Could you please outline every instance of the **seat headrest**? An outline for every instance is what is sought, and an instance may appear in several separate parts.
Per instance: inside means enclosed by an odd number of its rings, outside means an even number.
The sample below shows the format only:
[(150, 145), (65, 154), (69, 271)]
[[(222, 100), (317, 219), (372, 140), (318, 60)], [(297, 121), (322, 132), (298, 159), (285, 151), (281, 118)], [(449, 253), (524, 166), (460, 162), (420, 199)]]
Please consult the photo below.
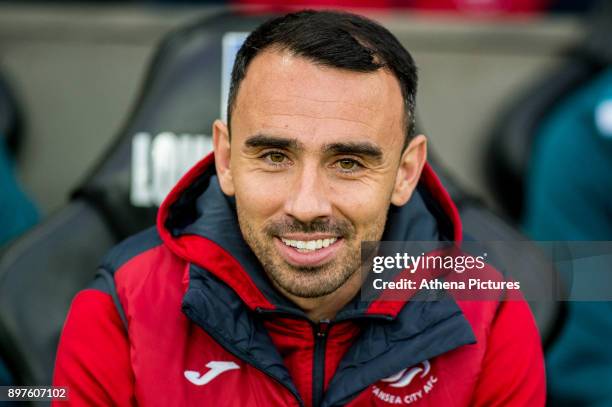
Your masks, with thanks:
[(244, 15), (233, 12), (223, 12), (174, 31), (165, 36), (155, 54), (137, 100), (127, 121), (108, 151), (74, 193), (73, 197), (85, 198), (105, 215), (118, 238), (123, 238), (153, 224), (160, 199), (178, 179), (182, 172), (211, 150), (210, 132), (213, 121), (220, 117), (222, 70), (230, 70), (233, 63), (233, 54), (230, 62), (223, 64), (223, 42), (231, 32), (248, 33), (271, 15)]

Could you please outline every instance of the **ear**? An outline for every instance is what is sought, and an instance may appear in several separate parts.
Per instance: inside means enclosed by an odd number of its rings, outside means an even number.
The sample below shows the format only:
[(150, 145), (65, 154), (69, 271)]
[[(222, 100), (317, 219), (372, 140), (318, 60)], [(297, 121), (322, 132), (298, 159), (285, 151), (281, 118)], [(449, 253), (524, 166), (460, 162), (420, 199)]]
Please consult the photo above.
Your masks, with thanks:
[(215, 159), (215, 166), (222, 191), (229, 196), (233, 196), (235, 192), (231, 170), (230, 163), (231, 153), (229, 131), (225, 123), (220, 120), (215, 120), (212, 130), (213, 136), (213, 144)]
[(397, 206), (401, 206), (407, 203), (411, 197), (413, 192), (417, 185), (424, 165), (427, 158), (427, 138), (423, 135), (416, 135), (409, 143), (400, 158), (400, 162), (396, 177), (394, 188), (391, 197), (391, 203)]

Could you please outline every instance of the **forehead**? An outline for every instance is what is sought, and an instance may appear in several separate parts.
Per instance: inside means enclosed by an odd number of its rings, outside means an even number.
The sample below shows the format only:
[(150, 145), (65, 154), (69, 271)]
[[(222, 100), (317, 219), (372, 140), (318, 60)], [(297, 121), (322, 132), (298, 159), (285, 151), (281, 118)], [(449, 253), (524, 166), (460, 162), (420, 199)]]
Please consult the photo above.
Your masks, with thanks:
[(403, 100), (397, 79), (385, 69), (367, 73), (356, 72), (321, 66), (301, 57), (282, 51), (264, 51), (251, 62), (238, 93), (232, 119), (232, 132), (246, 135), (263, 132), (325, 142), (338, 139), (366, 138), (383, 146), (403, 143), (404, 131), (404, 113)]

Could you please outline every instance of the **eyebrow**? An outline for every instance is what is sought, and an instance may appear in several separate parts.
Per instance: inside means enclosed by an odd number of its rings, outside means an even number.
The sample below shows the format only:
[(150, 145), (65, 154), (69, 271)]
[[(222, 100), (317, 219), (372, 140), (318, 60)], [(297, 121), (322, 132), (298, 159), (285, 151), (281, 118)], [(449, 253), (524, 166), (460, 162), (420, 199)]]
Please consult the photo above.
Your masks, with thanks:
[(369, 142), (343, 142), (339, 143), (335, 143), (327, 144), (324, 148), (324, 152), (336, 154), (351, 154), (365, 156), (377, 161), (382, 160), (383, 154), (382, 150), (374, 144)]
[(260, 148), (264, 147), (267, 148), (290, 149), (296, 149), (302, 145), (295, 139), (291, 139), (260, 134), (255, 135), (250, 137), (245, 141), (245, 146), (252, 148)]

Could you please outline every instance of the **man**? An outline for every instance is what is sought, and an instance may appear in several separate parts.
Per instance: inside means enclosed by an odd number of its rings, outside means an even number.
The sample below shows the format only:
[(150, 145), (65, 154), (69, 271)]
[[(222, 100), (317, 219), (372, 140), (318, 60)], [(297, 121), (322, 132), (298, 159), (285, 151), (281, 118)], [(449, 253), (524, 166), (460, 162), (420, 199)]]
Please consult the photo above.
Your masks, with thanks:
[(232, 74), (227, 125), (218, 120), (213, 126), (214, 154), (203, 159), (177, 185), (160, 208), (157, 226), (119, 244), (107, 257), (92, 288), (77, 295), (67, 319), (58, 351), (54, 384), (69, 386), (72, 403), (94, 405), (330, 406), (385, 406), (389, 404), (454, 405), (544, 405), (544, 385), (542, 356), (537, 332), (525, 301), (456, 301), (449, 297), (438, 301), (367, 301), (361, 298), (360, 245), (362, 241), (394, 240), (461, 241), (461, 226), (454, 206), (426, 162), (426, 137), (414, 134), (416, 69), (410, 55), (386, 29), (371, 21), (351, 14), (305, 11), (271, 20), (253, 32), (239, 51)]

